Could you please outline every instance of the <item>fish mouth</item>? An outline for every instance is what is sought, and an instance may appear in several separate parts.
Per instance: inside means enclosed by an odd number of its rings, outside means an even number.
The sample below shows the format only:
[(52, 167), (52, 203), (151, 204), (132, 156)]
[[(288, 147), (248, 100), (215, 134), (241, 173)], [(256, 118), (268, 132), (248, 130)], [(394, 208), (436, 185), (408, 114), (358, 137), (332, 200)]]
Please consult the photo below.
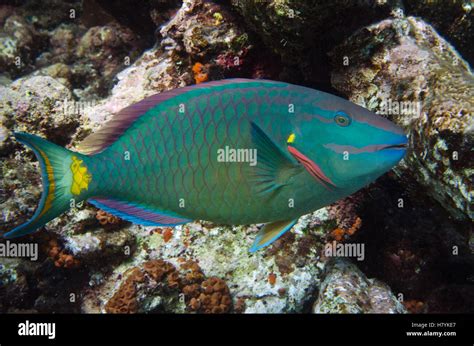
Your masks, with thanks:
[(406, 150), (407, 148), (407, 143), (401, 143), (399, 144), (386, 145), (384, 146), (379, 150)]

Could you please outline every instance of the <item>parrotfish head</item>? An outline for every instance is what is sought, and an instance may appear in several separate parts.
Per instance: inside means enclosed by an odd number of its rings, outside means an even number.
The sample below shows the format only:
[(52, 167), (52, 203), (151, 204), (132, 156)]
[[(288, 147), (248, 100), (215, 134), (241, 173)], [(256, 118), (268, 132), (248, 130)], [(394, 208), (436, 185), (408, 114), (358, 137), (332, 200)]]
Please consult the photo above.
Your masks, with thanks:
[(314, 102), (306, 108), (305, 114), (295, 117), (295, 134), (294, 139), (288, 141), (288, 149), (307, 169), (322, 184), (329, 188), (335, 188), (354, 191), (368, 184), (397, 164), (403, 157), (406, 151), (407, 138), (402, 129), (390, 121), (353, 103), (336, 96), (321, 92), (317, 92)]

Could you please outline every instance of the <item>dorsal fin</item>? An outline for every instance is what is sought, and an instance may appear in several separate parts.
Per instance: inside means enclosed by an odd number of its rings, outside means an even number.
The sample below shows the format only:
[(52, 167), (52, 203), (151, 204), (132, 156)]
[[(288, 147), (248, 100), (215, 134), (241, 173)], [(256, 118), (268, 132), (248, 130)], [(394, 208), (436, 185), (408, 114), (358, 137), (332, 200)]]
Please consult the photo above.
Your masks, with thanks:
[(196, 89), (233, 84), (257, 82), (270, 82), (275, 84), (279, 83), (266, 80), (257, 80), (237, 78), (238, 79), (229, 79), (198, 84), (175, 89), (150, 96), (121, 110), (117, 113), (106, 123), (98, 130), (87, 137), (75, 148), (82, 153), (87, 154), (95, 154), (104, 150), (117, 140), (132, 124), (136, 120), (150, 109), (163, 102), (176, 96)]

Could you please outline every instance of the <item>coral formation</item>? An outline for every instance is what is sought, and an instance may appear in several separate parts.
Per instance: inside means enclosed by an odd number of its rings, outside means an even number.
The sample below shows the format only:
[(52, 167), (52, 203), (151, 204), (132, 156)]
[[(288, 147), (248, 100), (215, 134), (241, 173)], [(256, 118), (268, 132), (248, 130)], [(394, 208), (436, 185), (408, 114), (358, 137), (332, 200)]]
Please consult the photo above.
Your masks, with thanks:
[(268, 281), (272, 286), (275, 285), (277, 277), (275, 273), (270, 273), (268, 277)]
[[(232, 300), (230, 296), (229, 289), (224, 280), (215, 277), (205, 278), (196, 262), (190, 261), (186, 261), (180, 265), (180, 272), (175, 266), (169, 262), (160, 259), (145, 262), (139, 267), (135, 267), (128, 270), (124, 275), (126, 278), (117, 290), (105, 305), (105, 311), (109, 313), (135, 313), (140, 311), (144, 303), (143, 292), (159, 292), (161, 298), (166, 295), (171, 295), (178, 296), (183, 293), (185, 300), (185, 304), (190, 311), (204, 313), (224, 313), (229, 311), (232, 306)], [(175, 297), (175, 301), (180, 299)]]
[(98, 210), (96, 214), (96, 218), (102, 226), (109, 225), (115, 225), (121, 222), (121, 219), (111, 214), (101, 210)]
[(59, 245), (56, 239), (50, 239), (49, 246), (50, 248), (48, 252), (48, 257), (53, 260), (56, 267), (61, 267), (66, 269), (75, 268), (80, 265), (80, 261), (75, 258), (71, 255), (66, 253)]
[(414, 300), (407, 300), (409, 301), (404, 301), (403, 304), (407, 310), (411, 313), (422, 313), (424, 309), (424, 305), (425, 306), (423, 302)]
[(136, 268), (130, 272), (126, 280), (123, 282), (118, 290), (107, 303), (105, 307), (106, 312), (111, 313), (136, 313), (138, 310), (138, 304), (136, 296), (137, 290), (137, 284), (143, 282), (144, 278), (143, 272), (140, 269)]
[(226, 282), (218, 278), (212, 277), (202, 282), (201, 287), (201, 292), (198, 297), (196, 301), (200, 307), (196, 311), (201, 311), (205, 313), (225, 313), (229, 311), (231, 307), (232, 302)]
[(172, 228), (168, 227), (166, 228), (165, 228), (162, 234), (163, 234), (163, 240), (166, 242), (168, 242), (171, 238), (173, 235), (173, 233)]
[(204, 82), (208, 80), (208, 73), (205, 72), (205, 66), (198, 62), (193, 65), (192, 70), (194, 74), (194, 78), (197, 85), (198, 84)]

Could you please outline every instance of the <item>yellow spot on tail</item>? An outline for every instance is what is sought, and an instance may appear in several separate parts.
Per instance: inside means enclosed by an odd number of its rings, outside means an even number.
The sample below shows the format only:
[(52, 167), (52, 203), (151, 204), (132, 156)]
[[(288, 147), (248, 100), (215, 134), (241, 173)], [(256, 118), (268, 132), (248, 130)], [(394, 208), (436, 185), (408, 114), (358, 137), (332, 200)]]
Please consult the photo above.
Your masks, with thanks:
[(293, 143), (295, 139), (295, 134), (293, 133), (291, 134), (290, 135), (287, 140), (287, 143)]
[(72, 156), (71, 171), (73, 175), (73, 180), (71, 188), (71, 193), (74, 195), (79, 195), (82, 190), (87, 190), (92, 177), (85, 166), (81, 164), (83, 164), (83, 160), (78, 159), (76, 156)]
[(36, 148), (42, 157), (44, 161), (46, 169), (46, 173), (49, 184), (48, 194), (45, 201), (43, 209), (39, 215), (38, 217), (42, 216), (51, 208), (54, 197), (55, 187), (55, 182), (54, 178), (53, 169), (49, 159), (45, 153), (41, 150), (37, 148)]

